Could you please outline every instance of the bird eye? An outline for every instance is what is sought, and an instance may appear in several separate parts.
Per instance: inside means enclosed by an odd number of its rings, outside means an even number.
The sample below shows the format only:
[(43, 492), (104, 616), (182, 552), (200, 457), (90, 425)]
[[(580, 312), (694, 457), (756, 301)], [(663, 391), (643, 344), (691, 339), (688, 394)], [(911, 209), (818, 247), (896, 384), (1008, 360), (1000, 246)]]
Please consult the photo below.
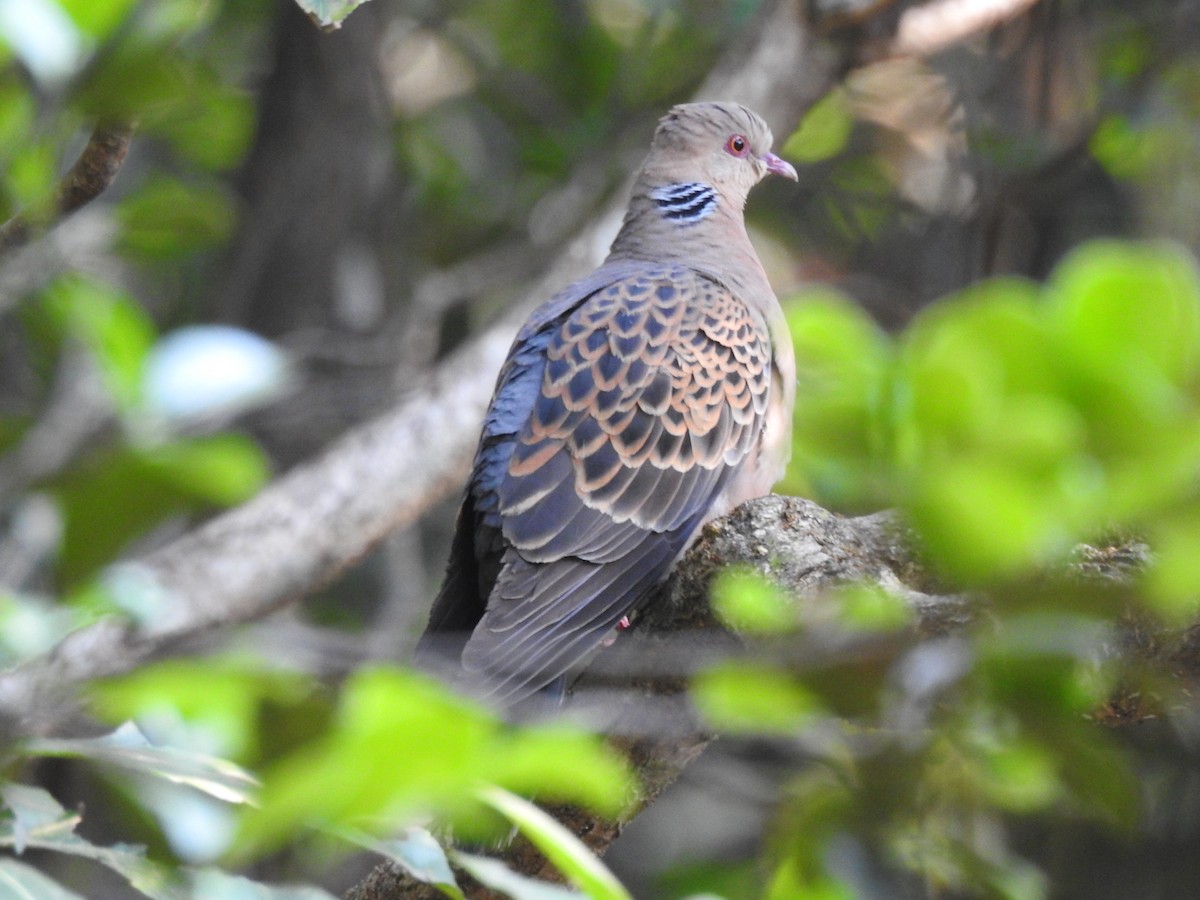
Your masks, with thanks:
[(741, 157), (745, 156), (748, 150), (748, 141), (742, 134), (734, 134), (728, 140), (726, 144), (726, 150), (732, 155), (736, 157)]

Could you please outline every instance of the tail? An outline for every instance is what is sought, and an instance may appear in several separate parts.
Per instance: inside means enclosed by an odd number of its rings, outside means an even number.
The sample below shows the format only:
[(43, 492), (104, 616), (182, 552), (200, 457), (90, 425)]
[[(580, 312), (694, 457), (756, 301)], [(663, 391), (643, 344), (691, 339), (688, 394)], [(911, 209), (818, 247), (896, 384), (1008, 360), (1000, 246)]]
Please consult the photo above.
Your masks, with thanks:
[(459, 668), (462, 648), (486, 609), (486, 595), (481, 595), (478, 560), (475, 553), (477, 517), (469, 491), (460, 509), (443, 582), (432, 606), (428, 623), (417, 645), (416, 662), (421, 667), (437, 673), (450, 674)]

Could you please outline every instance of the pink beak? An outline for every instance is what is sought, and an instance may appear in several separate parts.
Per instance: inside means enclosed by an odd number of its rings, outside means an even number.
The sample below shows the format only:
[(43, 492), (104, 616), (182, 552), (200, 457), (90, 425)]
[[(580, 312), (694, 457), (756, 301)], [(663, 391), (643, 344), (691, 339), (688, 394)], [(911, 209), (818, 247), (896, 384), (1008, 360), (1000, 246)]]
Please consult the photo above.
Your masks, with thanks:
[(768, 172), (790, 179), (794, 181), (798, 181), (798, 175), (794, 167), (789, 163), (773, 153), (768, 152), (760, 157), (761, 161), (765, 163)]

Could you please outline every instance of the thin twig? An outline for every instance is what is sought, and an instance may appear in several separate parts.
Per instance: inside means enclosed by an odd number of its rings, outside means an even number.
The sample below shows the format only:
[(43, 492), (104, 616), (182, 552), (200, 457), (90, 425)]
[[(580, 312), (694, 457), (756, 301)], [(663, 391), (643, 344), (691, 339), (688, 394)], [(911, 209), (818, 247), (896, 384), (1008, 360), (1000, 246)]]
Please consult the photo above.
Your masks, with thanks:
[(97, 124), (77, 161), (63, 177), (47, 200), (27, 207), (0, 226), (0, 251), (9, 251), (24, 245), (53, 226), (63, 218), (95, 199), (113, 183), (126, 157), (135, 128), (132, 122)]

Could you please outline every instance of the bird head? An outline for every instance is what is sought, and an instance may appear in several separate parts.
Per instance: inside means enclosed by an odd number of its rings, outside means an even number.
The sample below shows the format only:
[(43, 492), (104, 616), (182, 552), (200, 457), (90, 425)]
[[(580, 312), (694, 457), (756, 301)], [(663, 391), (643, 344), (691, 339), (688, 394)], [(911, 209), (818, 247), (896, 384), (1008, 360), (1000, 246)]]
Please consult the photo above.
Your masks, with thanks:
[(771, 129), (760, 116), (740, 104), (728, 102), (705, 102), (676, 105), (660, 121), (642, 173), (645, 178), (660, 185), (691, 182), (709, 185), (740, 207), (753, 186), (770, 173), (797, 180), (796, 169), (770, 151), (773, 139)]

